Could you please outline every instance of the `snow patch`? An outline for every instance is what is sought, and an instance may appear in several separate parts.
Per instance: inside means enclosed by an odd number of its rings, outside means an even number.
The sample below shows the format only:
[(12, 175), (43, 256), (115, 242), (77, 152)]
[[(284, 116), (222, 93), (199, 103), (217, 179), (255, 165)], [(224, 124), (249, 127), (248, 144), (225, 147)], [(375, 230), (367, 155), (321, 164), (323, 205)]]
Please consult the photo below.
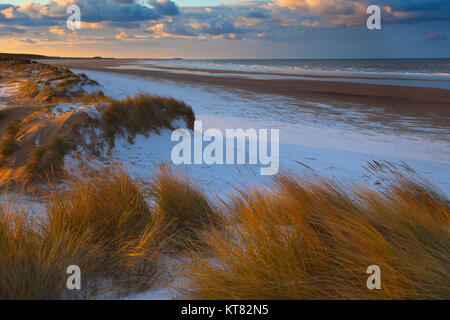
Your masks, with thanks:
[(57, 105), (52, 108), (52, 114), (56, 117), (72, 112), (78, 113), (79, 112), (84, 112), (90, 117), (93, 119), (100, 119), (101, 117), (101, 112), (98, 108), (98, 105), (81, 103), (77, 103), (73, 104), (61, 104)]
[[(280, 129), (280, 170), (298, 174), (320, 174), (349, 183), (369, 184), (376, 187), (364, 168), (367, 161), (378, 160), (386, 160), (397, 164), (403, 161), (449, 196), (450, 192), (450, 140), (448, 135), (436, 135), (432, 128), (423, 128), (434, 133), (430, 136), (427, 132), (399, 134), (385, 127), (366, 121), (365, 115), (350, 107), (346, 110), (338, 109), (329, 104), (318, 104), (276, 95), (266, 95), (249, 92), (240, 92), (225, 90), (218, 87), (208, 87), (175, 82), (92, 71), (85, 71), (89, 78), (94, 79), (103, 85), (102, 89), (106, 95), (119, 99), (140, 92), (169, 96), (182, 100), (191, 105), (196, 115), (196, 119), (202, 121), (204, 129), (215, 128), (223, 131), (227, 128), (255, 128)], [(146, 137), (138, 135), (133, 146), (124, 138), (118, 139), (112, 153), (125, 164), (131, 174), (145, 181), (154, 173), (154, 163), (161, 161), (171, 162), (171, 148), (177, 143), (171, 141), (171, 131), (165, 130), (159, 135), (153, 135)], [(253, 183), (270, 182), (270, 178), (263, 178), (254, 174), (260, 171), (258, 166), (250, 165), (189, 165), (188, 170), (208, 191), (224, 195), (231, 191), (233, 185)], [(305, 164), (316, 171), (313, 172), (298, 164), (297, 161)]]
[(17, 94), (19, 89), (19, 84), (16, 84), (12, 85), (1, 85), (0, 88), (0, 98), (7, 98)]

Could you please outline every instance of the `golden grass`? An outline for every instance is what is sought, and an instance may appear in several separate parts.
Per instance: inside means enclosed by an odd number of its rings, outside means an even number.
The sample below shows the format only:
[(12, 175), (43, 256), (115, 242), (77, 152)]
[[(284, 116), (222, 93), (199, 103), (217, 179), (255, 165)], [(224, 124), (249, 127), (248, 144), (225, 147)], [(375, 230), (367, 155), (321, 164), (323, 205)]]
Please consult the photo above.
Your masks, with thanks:
[(215, 228), (219, 228), (222, 218), (220, 210), (210, 201), (202, 189), (186, 174), (184, 175), (180, 172), (175, 171), (171, 166), (166, 163), (162, 163), (157, 166), (157, 171), (154, 178), (150, 181), (150, 194), (151, 198), (155, 204), (155, 215), (165, 222), (170, 224), (169, 231), (173, 236), (174, 244), (175, 249), (183, 249), (187, 243), (195, 243), (201, 246), (201, 235), (203, 231)]
[[(383, 193), (361, 189), (352, 194), (346, 193), (339, 185), (326, 181), (304, 181), (294, 176), (280, 175), (275, 180), (274, 189), (252, 188), (235, 195), (231, 202), (225, 203), (228, 215), (224, 223), (226, 231), (217, 229), (205, 235), (206, 249), (194, 246), (184, 266), (188, 272), (182, 276), (186, 281), (183, 292), (187, 297), (197, 299), (448, 299), (450, 295), (450, 241), (448, 225), (449, 202), (431, 189), (400, 177)], [(369, 290), (366, 286), (367, 275), (366, 268), (371, 265), (377, 265), (381, 268), (382, 290)]]
[[(18, 94), (11, 99), (19, 105), (28, 102), (26, 107), (16, 106), (0, 113), (0, 124), (7, 128), (6, 133), (0, 142), (0, 162), (5, 165), (4, 169), (14, 182), (38, 183), (50, 176), (57, 179), (59, 169), (63, 163), (65, 155), (73, 151), (76, 144), (91, 155), (101, 156), (106, 145), (112, 150), (117, 135), (126, 136), (131, 144), (137, 134), (147, 135), (151, 133), (158, 133), (162, 128), (173, 129), (172, 125), (175, 120), (180, 119), (184, 120), (189, 128), (193, 129), (195, 117), (191, 107), (182, 102), (171, 98), (141, 94), (121, 100), (116, 100), (106, 96), (101, 90), (91, 93), (83, 89), (84, 85), (99, 84), (88, 78), (86, 74), (76, 74), (66, 68), (57, 67), (24, 59), (0, 58), (0, 73), (10, 81), (19, 85)], [(81, 117), (78, 112), (63, 115), (52, 112), (60, 104), (83, 103), (101, 114), (91, 117), (87, 112)], [(50, 133), (47, 125), (56, 126), (56, 117), (66, 117), (66, 122)], [(41, 147), (36, 147), (34, 141), (29, 141), (33, 137), (41, 137), (42, 132), (44, 139)], [(20, 143), (16, 140), (19, 129), (21, 130)], [(86, 136), (92, 138), (87, 142)], [(18, 122), (11, 122), (18, 118)]]
[[(127, 173), (118, 166), (107, 168), (99, 165), (96, 169), (86, 168), (74, 176), (68, 174), (64, 190), (52, 189), (43, 191), (42, 197), (47, 202), (38, 220), (23, 211), (11, 210), (0, 215), (0, 299), (58, 299), (76, 297), (92, 298), (99, 294), (114, 296), (145, 290), (152, 286), (160, 274), (157, 266), (162, 255), (167, 252), (167, 245), (172, 236), (167, 232), (168, 224), (152, 214), (140, 186), (129, 177)], [(74, 292), (66, 289), (66, 270), (69, 265), (78, 265), (82, 273), (82, 292)]]
[(36, 102), (50, 102), (55, 103), (59, 101), (83, 96), (86, 92), (82, 87), (88, 85), (98, 85), (98, 81), (91, 80), (84, 74), (75, 74), (69, 69), (36, 62), (25, 59), (4, 58), (0, 59), (0, 72), (4, 72), (8, 74), (8, 80), (20, 80), (27, 78), (28, 80), (21, 84), (19, 93), (16, 98), (23, 100), (32, 100)]
[(75, 148), (75, 146), (69, 142), (65, 141), (62, 137), (56, 136), (47, 144), (33, 150), (26, 168), (28, 179), (38, 179), (42, 180), (47, 178), (49, 174), (52, 174), (54, 178), (58, 177), (64, 164), (64, 160), (67, 153)]
[(17, 135), (20, 129), (20, 124), (22, 123), (19, 120), (15, 121), (9, 122), (6, 128), (6, 133), (3, 137), (0, 142), (0, 158), (2, 162), (4, 158), (5, 158), (12, 154), (17, 148)]
[(110, 144), (114, 146), (114, 136), (128, 134), (128, 138), (131, 142), (137, 134), (142, 134), (146, 135), (150, 132), (157, 132), (163, 128), (172, 128), (171, 124), (173, 120), (180, 118), (185, 120), (189, 128), (193, 128), (195, 117), (191, 107), (180, 101), (170, 98), (155, 96), (142, 93), (135, 96), (126, 98), (120, 101), (115, 100), (107, 107), (102, 111), (102, 125), (105, 136), (109, 139)]
[(156, 266), (159, 258), (164, 253), (166, 242), (170, 239), (170, 235), (166, 233), (167, 224), (153, 215), (147, 203), (142, 189), (119, 165), (108, 167), (98, 166), (97, 170), (87, 169), (78, 174), (67, 177), (67, 191), (55, 191), (50, 196), (50, 203), (46, 213), (48, 220), (47, 229), (49, 234), (62, 230), (66, 233), (74, 235), (82, 235), (85, 230), (91, 230), (93, 236), (85, 246), (95, 248), (100, 248), (101, 252), (95, 259), (102, 268), (97, 268), (100, 275), (108, 275), (119, 288), (138, 288), (142, 290), (148, 288), (153, 282), (158, 274)]
[(96, 262), (92, 259), (86, 263), (89, 258), (98, 254), (90, 248), (84, 246), (84, 239), (89, 239), (90, 235), (87, 229), (75, 239), (71, 234), (62, 232), (49, 234), (42, 232), (38, 219), (27, 215), (23, 209), (1, 208), (0, 218), (0, 299), (12, 299), (16, 300), (33, 299), (54, 299), (69, 298), (76, 295), (65, 290), (67, 277), (65, 273), (68, 266), (75, 263), (81, 265), (88, 276)]
[[(327, 180), (303, 180), (298, 177), (280, 174), (275, 179), (272, 188), (252, 187), (238, 192), (218, 207), (189, 176), (174, 170), (165, 163), (160, 164), (147, 190), (133, 180), (121, 166), (113, 163), (106, 167), (87, 160), (88, 167), (67, 169), (64, 189), (50, 188), (43, 191), (44, 206), (40, 215), (32, 215), (22, 208), (3, 206), (0, 215), (0, 299), (53, 299), (124, 295), (149, 289), (167, 271), (161, 262), (169, 254), (173, 258), (174, 268), (181, 270), (182, 285), (179, 289), (185, 298), (200, 299), (448, 299), (450, 295), (450, 275), (449, 271), (450, 241), (448, 223), (449, 201), (426, 185), (395, 175), (390, 186), (381, 191), (360, 188), (353, 192)], [(66, 290), (67, 266), (77, 264), (82, 270), (82, 292), (75, 292)], [(368, 290), (366, 268), (377, 264), (381, 269), (381, 290)]]
[(91, 93), (87, 93), (80, 97), (75, 99), (71, 99), (70, 103), (71, 102), (95, 103), (104, 102), (110, 102), (114, 100), (110, 98), (104, 95), (104, 94), (101, 90), (97, 90), (96, 92)]

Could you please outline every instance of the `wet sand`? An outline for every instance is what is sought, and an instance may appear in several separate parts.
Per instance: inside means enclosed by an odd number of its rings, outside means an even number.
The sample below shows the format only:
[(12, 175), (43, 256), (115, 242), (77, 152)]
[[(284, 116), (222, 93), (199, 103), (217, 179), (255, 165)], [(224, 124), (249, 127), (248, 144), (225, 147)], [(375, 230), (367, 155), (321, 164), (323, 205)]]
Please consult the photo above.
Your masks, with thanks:
[[(426, 119), (430, 125), (440, 127), (447, 127), (450, 120), (450, 90), (434, 88), (360, 83), (339, 81), (330, 81), (301, 79), (305, 76), (312, 78), (324, 78), (328, 76), (306, 75), (293, 79), (290, 74), (288, 79), (257, 79), (245, 76), (250, 76), (262, 73), (210, 70), (204, 70), (198, 69), (189, 73), (179, 73), (175, 72), (188, 70), (162, 67), (156, 70), (154, 65), (149, 65), (149, 69), (136, 69), (132, 67), (138, 62), (134, 60), (71, 60), (46, 61), (46, 63), (83, 70), (90, 70), (123, 74), (197, 84), (222, 87), (268, 94), (274, 94), (294, 97), (306, 100), (328, 103), (342, 107), (348, 107), (352, 108), (356, 105), (370, 113), (372, 109), (378, 114), (386, 113), (395, 117), (396, 115)], [(358, 79), (356, 76), (351, 79)]]

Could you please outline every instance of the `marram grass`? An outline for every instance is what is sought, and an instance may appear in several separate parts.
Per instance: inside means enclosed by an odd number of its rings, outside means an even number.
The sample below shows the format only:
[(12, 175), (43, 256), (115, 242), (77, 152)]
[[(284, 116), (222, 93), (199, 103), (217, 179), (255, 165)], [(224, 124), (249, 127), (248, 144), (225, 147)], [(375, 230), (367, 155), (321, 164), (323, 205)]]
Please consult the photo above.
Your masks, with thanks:
[[(212, 230), (205, 235), (206, 248), (193, 247), (183, 267), (188, 270), (183, 276), (185, 283), (181, 292), (187, 297), (195, 299), (450, 299), (450, 240), (448, 224), (449, 212), (449, 202), (429, 188), (399, 177), (384, 192), (362, 189), (350, 194), (337, 185), (328, 181), (304, 181), (296, 176), (278, 175), (275, 181), (275, 188), (270, 190), (257, 187), (242, 191), (225, 204), (227, 213), (222, 229)], [(365, 272), (370, 264), (381, 267), (381, 290), (369, 290), (365, 284), (369, 275)]]
[[(450, 241), (448, 224), (449, 201), (431, 188), (397, 175), (382, 192), (360, 187), (355, 192), (324, 179), (307, 180), (291, 175), (279, 174), (270, 187), (247, 187), (218, 204), (205, 194), (195, 181), (163, 163), (158, 166), (154, 178), (148, 183), (138, 183), (119, 165), (102, 166), (91, 163), (89, 168), (67, 172), (64, 189), (48, 187), (42, 193), (44, 202), (41, 214), (31, 215), (25, 208), (4, 204), (0, 213), (0, 299), (55, 299), (117, 297), (148, 290), (169, 272), (161, 261), (173, 256), (171, 269), (180, 270), (175, 282), (182, 297), (190, 299), (450, 299)], [(67, 266), (77, 264), (82, 272), (82, 291), (75, 294), (66, 288)], [(372, 264), (381, 268), (381, 290), (369, 290), (366, 285), (367, 269)]]

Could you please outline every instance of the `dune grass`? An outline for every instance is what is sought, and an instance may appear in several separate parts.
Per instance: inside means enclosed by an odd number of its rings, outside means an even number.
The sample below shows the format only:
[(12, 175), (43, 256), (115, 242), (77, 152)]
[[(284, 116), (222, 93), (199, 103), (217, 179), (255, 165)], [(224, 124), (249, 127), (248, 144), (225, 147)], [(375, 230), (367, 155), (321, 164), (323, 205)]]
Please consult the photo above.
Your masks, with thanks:
[[(353, 194), (346, 193), (342, 187), (328, 181), (304, 181), (293, 176), (281, 175), (275, 179), (275, 189), (252, 188), (242, 191), (226, 204), (227, 218), (224, 224), (226, 230), (215, 230), (205, 235), (206, 249), (194, 246), (183, 266), (188, 272), (182, 276), (186, 280), (183, 292), (186, 297), (196, 299), (448, 299), (450, 295), (450, 241), (448, 225), (449, 202), (429, 188), (400, 177), (383, 193), (362, 189)], [(377, 265), (381, 268), (382, 290), (369, 290), (366, 286), (367, 275), (366, 270), (369, 265)]]
[(122, 100), (115, 100), (107, 107), (102, 112), (103, 129), (105, 137), (109, 140), (110, 144), (114, 146), (114, 137), (117, 135), (126, 135), (131, 142), (137, 134), (142, 134), (146, 135), (150, 132), (157, 132), (163, 128), (172, 128), (171, 124), (173, 120), (180, 118), (185, 120), (189, 128), (193, 128), (195, 117), (191, 107), (180, 101), (171, 98), (156, 96), (141, 93), (135, 96), (126, 98)]
[(91, 238), (90, 231), (86, 230), (75, 238), (72, 234), (63, 232), (43, 233), (37, 218), (30, 217), (24, 210), (10, 207), (0, 209), (0, 299), (20, 300), (29, 299), (55, 299), (68, 298), (74, 295), (65, 290), (67, 277), (65, 273), (68, 266), (75, 263), (83, 267), (87, 275), (91, 274), (88, 266), (93, 267), (96, 262), (93, 258), (98, 252), (84, 246), (85, 240)]
[[(41, 196), (45, 203), (40, 214), (30, 215), (26, 210), (4, 205), (0, 215), (0, 299), (48, 299), (114, 297), (149, 290), (167, 270), (162, 262), (166, 256), (173, 257), (174, 268), (179, 270), (180, 293), (188, 299), (448, 299), (450, 295), (450, 279), (449, 274), (450, 239), (448, 226), (449, 200), (426, 185), (395, 175), (390, 186), (381, 191), (360, 188), (352, 192), (334, 182), (322, 179), (306, 180), (290, 175), (279, 174), (271, 187), (249, 187), (234, 194), (219, 206), (208, 197), (188, 175), (175, 170), (165, 163), (158, 165), (154, 178), (146, 185), (137, 184), (118, 163), (104, 166), (88, 160), (88, 167), (66, 169), (65, 187), (44, 189)], [(66, 290), (66, 267), (77, 264), (82, 270), (82, 292), (75, 292)], [(381, 290), (368, 290), (366, 268), (377, 264), (381, 269)]]
[(6, 128), (6, 132), (0, 142), (0, 157), (1, 161), (12, 154), (17, 148), (17, 135), (20, 129), (20, 127), (21, 121), (18, 120), (16, 121), (9, 122)]
[[(129, 177), (127, 173), (118, 166), (108, 168), (100, 166), (95, 169), (84, 169), (75, 176), (69, 175), (64, 190), (57, 189), (43, 190), (42, 198), (48, 200), (38, 220), (23, 211), (11, 210), (9, 214), (2, 213), (0, 228), (0, 271), (2, 275), (0, 282), (0, 299), (54, 299), (69, 298), (74, 296), (91, 298), (100, 294), (113, 296), (148, 289), (158, 276), (157, 264), (162, 254), (166, 252), (166, 244), (170, 239), (166, 224), (152, 214), (140, 186)], [(82, 291), (74, 293), (66, 289), (66, 268), (70, 265), (78, 265), (82, 272)]]
[(46, 211), (47, 220), (46, 230), (48, 234), (62, 232), (81, 237), (86, 230), (91, 230), (92, 237), (84, 245), (89, 248), (99, 248), (100, 254), (95, 257), (95, 262), (100, 266), (96, 269), (98, 277), (109, 277), (117, 288), (148, 289), (158, 275), (157, 264), (159, 259), (166, 249), (165, 243), (171, 238), (167, 231), (166, 223), (154, 216), (146, 201), (144, 192), (141, 188), (120, 166), (116, 165), (107, 168), (99, 165), (96, 170), (88, 169), (78, 174), (67, 177), (68, 185), (68, 190), (52, 192), (49, 197), (50, 204)]
[(169, 231), (173, 236), (174, 249), (181, 249), (185, 248), (187, 243), (201, 245), (202, 233), (206, 230), (220, 227), (222, 219), (220, 209), (214, 204), (210, 200), (204, 192), (187, 173), (183, 174), (182, 172), (174, 170), (171, 166), (166, 163), (162, 163), (157, 166), (157, 171), (154, 178), (150, 182), (150, 195), (155, 204), (154, 209), (156, 216), (170, 224)]
[[(184, 241), (196, 241), (195, 225), (206, 226), (208, 213), (203, 213), (199, 210), (212, 210), (207, 199), (198, 188), (190, 187), (181, 177), (163, 178), (169, 172), (167, 168), (158, 175), (158, 181), (165, 179), (164, 185), (176, 188), (180, 207), (186, 209), (189, 213), (164, 206), (167, 201), (167, 195), (151, 196), (116, 163), (106, 166), (90, 161), (88, 166), (66, 169), (64, 188), (51, 187), (43, 190), (39, 197), (45, 200), (45, 205), (39, 214), (18, 210), (16, 206), (11, 206), (0, 212), (0, 299), (51, 299), (74, 298), (116, 297), (147, 290), (163, 275), (160, 269), (161, 260), (164, 256), (179, 251)], [(66, 290), (66, 270), (69, 265), (78, 265), (82, 273), (82, 288), (80, 292)], [(153, 188), (161, 188), (155, 179)], [(184, 227), (189, 227), (189, 233)]]
[[(8, 180), (12, 182), (38, 183), (50, 176), (58, 179), (60, 167), (65, 156), (73, 151), (76, 146), (90, 155), (101, 156), (113, 149), (117, 136), (125, 136), (132, 144), (137, 134), (147, 135), (165, 129), (173, 129), (174, 120), (184, 120), (188, 127), (193, 129), (195, 117), (191, 107), (182, 102), (171, 98), (141, 94), (121, 100), (117, 100), (104, 95), (102, 91), (91, 92), (84, 86), (91, 85), (99, 85), (96, 81), (89, 79), (85, 73), (75, 74), (69, 69), (23, 59), (4, 58), (0, 60), (0, 73), (19, 86), (18, 93), (10, 100), (18, 104), (13, 108), (7, 108), (6, 112), (0, 112), (0, 124), (7, 127), (0, 143), (0, 162), (4, 165), (3, 172), (7, 172)], [(72, 113), (65, 113), (52, 112), (62, 104), (85, 104)], [(52, 120), (65, 121), (64, 125), (57, 127), (50, 135), (47, 131), (47, 125), (56, 126), (58, 122)], [(45, 137), (39, 141), (44, 145), (38, 147), (34, 142), (29, 140), (33, 137)], [(5, 119), (17, 119), (21, 121), (6, 123)], [(20, 134), (20, 144), (16, 138), (20, 128)], [(19, 107), (23, 102), (27, 102), (25, 107)]]
[(28, 179), (40, 179), (41, 181), (51, 175), (55, 178), (59, 176), (64, 163), (64, 159), (67, 153), (76, 148), (73, 144), (64, 140), (61, 136), (56, 136), (47, 144), (33, 150), (26, 168)]
[(26, 59), (0, 58), (0, 71), (7, 72), (9, 80), (19, 80), (28, 79), (20, 84), (20, 94), (16, 95), (16, 99), (23, 100), (31, 100), (36, 103), (56, 103), (61, 100), (76, 98), (80, 97), (87, 93), (82, 87), (92, 85), (98, 85), (97, 81), (89, 79), (85, 74), (75, 74), (69, 69), (32, 61)]

